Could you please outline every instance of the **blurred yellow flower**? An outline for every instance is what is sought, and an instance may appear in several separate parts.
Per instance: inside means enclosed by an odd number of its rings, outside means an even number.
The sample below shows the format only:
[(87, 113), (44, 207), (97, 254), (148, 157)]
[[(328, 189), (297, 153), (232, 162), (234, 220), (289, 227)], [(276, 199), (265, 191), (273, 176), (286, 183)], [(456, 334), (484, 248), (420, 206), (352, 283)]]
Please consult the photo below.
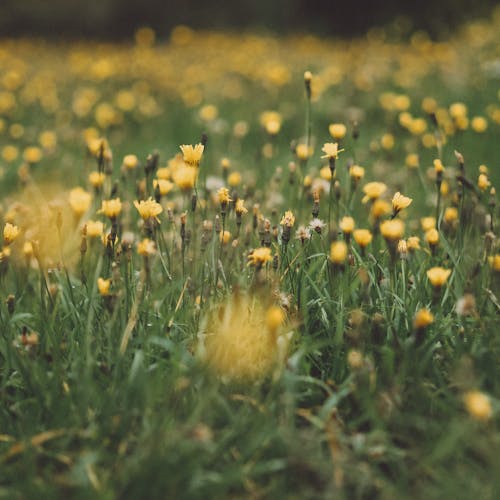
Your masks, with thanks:
[(103, 199), (101, 209), (97, 212), (103, 214), (111, 219), (115, 219), (122, 211), (122, 203), (119, 197), (114, 199), (104, 200)]
[(427, 276), (432, 286), (439, 288), (443, 286), (447, 281), (451, 273), (451, 270), (440, 267), (434, 267), (426, 271)]
[(380, 198), (384, 194), (387, 189), (387, 185), (385, 183), (377, 182), (369, 182), (363, 186), (363, 191), (365, 195), (361, 202), (366, 203), (370, 200), (372, 201)]
[(347, 257), (348, 253), (348, 248), (347, 244), (343, 241), (336, 241), (331, 244), (330, 251), (330, 259), (333, 263), (338, 265), (344, 263)]
[(80, 187), (76, 187), (70, 191), (69, 196), (69, 203), (75, 215), (79, 217), (86, 213), (90, 206), (92, 199), (92, 195)]
[(248, 264), (259, 268), (266, 264), (268, 262), (272, 261), (273, 257), (270, 248), (266, 247), (261, 247), (253, 250), (248, 256)]
[(353, 235), (354, 239), (358, 245), (362, 248), (366, 248), (371, 242), (373, 238), (373, 236), (370, 230), (366, 229), (358, 229), (354, 230)]
[(162, 206), (150, 197), (146, 200), (134, 201), (134, 205), (138, 211), (141, 217), (145, 220), (150, 219), (154, 219), (159, 222), (158, 216), (163, 210)]
[(10, 244), (16, 240), (20, 233), (20, 231), (19, 227), (8, 222), (4, 225), (3, 234), (4, 243), (5, 245), (9, 245)]
[(393, 242), (399, 241), (403, 235), (405, 226), (403, 222), (399, 219), (394, 219), (390, 220), (383, 221), (380, 225), (380, 231), (382, 236), (387, 240)]
[(482, 422), (489, 421), (493, 414), (493, 411), (490, 399), (487, 395), (477, 390), (472, 390), (467, 392), (464, 396), (464, 401), (465, 407), (470, 416), (476, 420)]

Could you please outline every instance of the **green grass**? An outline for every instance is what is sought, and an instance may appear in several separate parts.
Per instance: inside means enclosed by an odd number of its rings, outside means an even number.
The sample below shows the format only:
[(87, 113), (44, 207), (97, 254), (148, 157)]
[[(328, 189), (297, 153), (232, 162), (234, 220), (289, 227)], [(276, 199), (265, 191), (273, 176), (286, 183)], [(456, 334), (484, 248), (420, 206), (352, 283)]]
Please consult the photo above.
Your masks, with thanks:
[[(22, 82), (15, 88), (3, 79), (3, 89), (14, 94), (17, 106), (2, 111), (1, 147), (34, 145), (41, 130), (55, 131), (58, 146), (27, 168), (22, 159), (2, 160), (2, 222), (13, 220), (22, 232), (0, 264), (0, 498), (470, 498), (496, 498), (500, 491), (500, 437), (498, 414), (500, 393), (499, 274), (487, 260), (500, 252), (494, 234), (499, 217), (489, 192), (476, 187), (480, 164), (488, 165), (490, 184), (498, 186), (498, 79), (485, 69), (494, 56), (497, 27), (493, 22), (462, 33), (446, 44), (390, 43), (373, 37), (348, 43), (303, 38), (281, 39), (189, 32), (187, 41), (149, 47), (78, 45), (65, 47), (8, 40), (0, 43), (0, 70), (20, 72)], [(179, 144), (196, 144), (204, 130), (209, 134), (197, 185), (198, 207), (191, 210), (191, 193), (183, 195), (176, 188), (161, 200), (164, 208), (152, 236), (159, 251), (146, 262), (133, 245), (121, 245), (131, 231), (137, 242), (147, 234), (133, 205), (144, 173), (142, 167), (124, 177), (119, 170), (123, 155), (134, 153), (144, 163), (149, 152), (159, 151), (161, 168), (179, 151)], [(399, 125), (399, 112), (381, 108), (379, 96), (388, 91), (409, 96), (412, 116), (425, 118), (430, 135), (434, 133), (432, 119), (419, 106), (423, 97), (433, 97), (444, 110), (457, 100), (467, 104), (469, 118), (479, 115), (488, 118), (487, 131), (449, 129), (441, 152), (450, 193), (443, 195), (438, 216), (440, 241), (436, 252), (429, 251), (419, 219), (436, 213), (436, 184), (427, 174), (439, 152)], [(227, 380), (226, 364), (200, 355), (200, 333), (213, 333), (227, 316), (235, 334), (266, 330), (265, 312), (272, 303), (280, 307), (285, 318), (277, 334), (292, 334), (285, 361), (256, 380)], [(419, 235), (422, 249), (394, 259), (362, 201), (362, 185), (375, 179), (388, 184), (387, 201), (398, 190), (414, 200), (399, 216), (405, 220), (405, 237)], [(318, 181), (322, 143), (329, 142), (328, 124), (343, 121), (349, 129), (336, 165), (341, 197), (321, 195), (319, 218), (332, 224), (303, 244), (294, 237), (297, 226), (310, 224), (313, 199), (303, 177)], [(81, 220), (72, 215), (67, 190), (79, 185), (92, 192), (86, 177), (99, 163), (88, 152), (81, 133), (91, 125), (108, 138), (115, 166)], [(224, 156), (242, 176), (242, 184), (234, 188), (249, 210), (239, 231), (231, 208), (224, 223), (232, 242), (222, 246), (214, 229), (202, 231), (202, 221), (222, 217), (210, 176), (224, 177), (219, 163)], [(83, 256), (80, 251), (83, 221), (100, 219), (110, 230), (110, 220), (96, 212), (115, 189), (124, 203), (116, 247), (111, 250), (88, 236)], [(347, 261), (337, 267), (329, 260), (331, 239), (345, 240), (337, 225), (343, 215), (353, 215), (357, 227), (373, 229), (374, 241), (364, 252), (351, 240)], [(312, 140), (316, 150), (306, 163), (295, 156), (289, 143), (306, 135), (306, 101), (302, 77), (305, 68), (313, 71)], [(136, 104), (119, 123), (109, 126), (94, 116), (100, 102), (112, 103), (120, 89), (132, 89)], [(261, 221), (254, 228), (252, 208), (255, 203), (270, 222), (269, 244), (275, 259), (260, 270), (247, 265), (248, 254), (267, 238)], [(483, 422), (464, 403), (464, 396), (475, 389), (488, 396), (493, 414)], [(284, 120), (278, 136), (270, 138), (258, 122), (261, 111), (277, 109)], [(75, 112), (75, 91), (92, 87), (99, 95), (87, 114)], [(433, 290), (425, 272), (436, 265), (453, 270), (442, 290)], [(469, 183), (461, 203), (454, 149), (464, 154)], [(297, 218), (288, 245), (283, 244), (280, 219), (289, 208)], [(414, 328), (414, 317), (422, 307), (431, 310), (435, 320), (423, 332)], [(351, 159), (365, 168), (365, 178), (353, 189), (346, 167)], [(230, 315), (238, 298), (248, 296), (251, 315)], [(442, 220), (445, 208), (457, 206), (462, 222), (454, 226)], [(219, 118), (203, 121), (198, 114), (203, 104), (216, 104)], [(38, 241), (41, 251), (27, 262), (22, 250), (24, 241)], [(108, 76), (91, 75), (94, 61), (107, 61), (112, 67)], [(475, 299), (468, 315), (460, 315), (457, 302), (467, 293)], [(248, 353), (228, 348), (229, 365), (239, 366)], [(407, 153), (419, 153), (420, 167), (414, 171), (404, 166)], [(112, 278), (111, 295), (99, 294), (97, 278)], [(181, 214), (186, 209), (188, 238), (182, 251)], [(241, 119), (247, 122), (249, 133), (239, 138), (233, 127)], [(385, 133), (394, 134), (395, 146), (386, 150), (379, 142)], [(22, 332), (39, 334), (36, 345), (24, 346)], [(352, 138), (352, 116), (360, 121), (360, 139)], [(30, 100), (37, 78), (46, 78), (36, 99)], [(10, 125), (22, 123), (25, 134), (13, 138)], [(149, 97), (156, 99), (151, 113), (138, 105)], [(52, 88), (57, 95), (56, 103), (42, 101)], [(188, 94), (195, 91), (202, 97), (194, 103)], [(262, 149), (274, 145), (271, 158)], [(493, 215), (493, 230), (484, 216)], [(284, 70), (290, 79), (279, 81)]]

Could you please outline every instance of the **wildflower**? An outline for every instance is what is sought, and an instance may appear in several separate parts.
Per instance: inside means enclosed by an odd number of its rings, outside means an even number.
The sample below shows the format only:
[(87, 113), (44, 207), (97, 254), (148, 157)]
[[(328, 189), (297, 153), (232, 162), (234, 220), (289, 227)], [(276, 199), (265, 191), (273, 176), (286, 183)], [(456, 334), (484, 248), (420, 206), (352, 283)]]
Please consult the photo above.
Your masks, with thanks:
[(277, 367), (283, 362), (288, 338), (277, 334), (284, 318), (283, 313), (277, 308), (266, 309), (260, 300), (254, 297), (235, 295), (211, 313), (205, 321), (204, 335), (200, 340), (200, 352), (209, 367), (223, 379), (243, 381), (258, 381), (269, 375)]
[(432, 286), (436, 288), (441, 288), (446, 282), (451, 274), (451, 270), (440, 267), (433, 267), (427, 271), (427, 276)]
[(164, 210), (161, 205), (152, 199), (150, 196), (147, 200), (134, 201), (134, 205), (138, 211), (143, 220), (154, 219), (159, 223), (160, 222), (157, 216)]
[(345, 125), (341, 123), (333, 123), (329, 125), (329, 132), (331, 136), (334, 140), (339, 141), (345, 137), (346, 133), (347, 130)]
[(479, 189), (482, 191), (484, 191), (490, 187), (491, 183), (489, 180), (487, 175), (483, 173), (481, 173), (478, 178), (477, 184)]
[(90, 184), (96, 189), (100, 188), (103, 184), (105, 180), (106, 177), (104, 173), (96, 171), (93, 171), (89, 174), (88, 179)]
[(397, 251), (400, 256), (401, 259), (406, 259), (408, 250), (407, 242), (403, 239), (401, 239), (398, 243), (397, 247)]
[(319, 234), (321, 234), (325, 226), (326, 228), (326, 223), (320, 219), (318, 218), (313, 218), (309, 224), (309, 228)]
[(427, 217), (424, 217), (420, 219), (420, 223), (423, 231), (426, 232), (431, 229), (436, 227), (436, 218), (431, 216)]
[(138, 166), (139, 162), (139, 161), (136, 155), (131, 154), (124, 156), (122, 164), (124, 168), (128, 170), (132, 170), (136, 168)]
[(397, 215), (401, 210), (406, 208), (411, 204), (413, 200), (410, 198), (403, 195), (399, 192), (397, 192), (393, 197), (392, 202), (393, 212), (393, 216)]
[(443, 218), (446, 223), (451, 225), (451, 224), (455, 223), (458, 219), (458, 211), (456, 207), (449, 207), (447, 208), (446, 208), (444, 213)]
[(373, 201), (379, 198), (384, 194), (387, 189), (386, 184), (379, 182), (369, 182), (363, 186), (363, 191), (365, 195), (363, 199), (362, 198), (362, 203), (366, 203), (370, 200)]
[(225, 230), (223, 232), (222, 230), (219, 236), (220, 241), (223, 245), (227, 244), (230, 240), (231, 238), (231, 234), (229, 231)]
[(26, 241), (23, 246), (23, 247), (22, 251), (25, 258), (28, 259), (32, 259), (30, 258), (34, 255), (34, 251), (33, 244), (31, 241)]
[(437, 175), (438, 176), (442, 175), (444, 171), (444, 167), (441, 160), (439, 159), (434, 159), (433, 163), (434, 167), (434, 170)]
[(311, 230), (307, 227), (306, 227), (302, 225), (300, 226), (299, 226), (296, 232), (296, 239), (299, 239), (302, 243), (303, 244), (308, 240), (311, 238)]
[(174, 187), (174, 183), (168, 180), (159, 178), (160, 179), (154, 179), (153, 182), (153, 188), (159, 192), (160, 196), (164, 196), (168, 194), (173, 188)]
[(351, 178), (354, 182), (356, 184), (364, 177), (365, 173), (365, 169), (362, 167), (358, 165), (352, 165), (349, 170), (349, 174)]
[(137, 253), (142, 256), (147, 257), (153, 256), (156, 252), (156, 246), (155, 242), (148, 238), (144, 238), (143, 240), (137, 243)]
[(331, 244), (330, 251), (330, 259), (334, 264), (339, 265), (344, 263), (347, 257), (348, 253), (348, 248), (347, 244), (343, 241), (336, 241)]
[(487, 130), (488, 126), (488, 122), (487, 121), (484, 117), (480, 116), (475, 116), (471, 121), (471, 128), (477, 133), (483, 133)]
[(295, 215), (294, 217), (292, 210), (287, 210), (289, 211), (286, 211), (280, 222), (281, 226), (292, 228), (295, 223)]
[(432, 313), (426, 308), (421, 308), (423, 309), (418, 310), (415, 315), (413, 325), (416, 330), (422, 330), (426, 328), (434, 322), (434, 317)]
[(229, 191), (228, 188), (222, 187), (218, 190), (217, 194), (218, 200), (222, 207), (227, 207), (227, 204), (231, 201), (232, 201), (229, 195)]
[(425, 232), (425, 236), (426, 242), (430, 245), (428, 246), (434, 247), (438, 245), (440, 237), (439, 238), (439, 233), (436, 228), (434, 228), (434, 227)]
[(313, 150), (312, 146), (308, 146), (305, 144), (301, 143), (296, 146), (295, 151), (296, 156), (299, 160), (306, 161), (313, 154)]
[(69, 203), (74, 213), (77, 217), (81, 217), (88, 209), (90, 205), (92, 198), (91, 194), (87, 192), (80, 187), (78, 187), (71, 190), (69, 194)]
[(114, 198), (116, 199), (104, 200), (103, 199), (101, 209), (97, 212), (103, 214), (111, 219), (115, 219), (121, 212), (122, 208), (122, 204), (120, 198)]
[(339, 224), (340, 229), (341, 229), (344, 234), (350, 234), (354, 231), (355, 223), (354, 219), (352, 217), (348, 216), (344, 216), (341, 220)]
[(456, 309), (457, 315), (462, 316), (470, 316), (476, 314), (476, 301), (474, 296), (470, 293), (466, 293), (460, 298), (459, 298), (456, 304)]
[(248, 256), (248, 261), (249, 259), (248, 265), (251, 265), (260, 268), (268, 262), (272, 261), (273, 257), (270, 248), (266, 247), (261, 247), (253, 250)]
[(405, 165), (410, 169), (415, 169), (419, 167), (419, 157), (416, 153), (411, 153), (406, 156)]
[(231, 172), (228, 177), (227, 180), (229, 186), (234, 187), (238, 186), (241, 182), (242, 178), (241, 174), (238, 172)]
[(381, 145), (383, 149), (388, 150), (389, 150), (393, 149), (395, 142), (394, 136), (389, 133), (385, 133), (381, 138)]
[(193, 189), (195, 185), (197, 176), (197, 171), (195, 168), (188, 166), (182, 166), (176, 170), (173, 174), (173, 181), (181, 191), (189, 191)]
[(180, 148), (183, 154), (183, 159), (186, 164), (192, 167), (199, 167), (200, 162), (204, 151), (204, 144), (199, 143), (194, 146), (190, 145), (181, 145)]
[(15, 240), (18, 236), (20, 234), (20, 230), (19, 227), (8, 222), (4, 225), (3, 233), (4, 245), (8, 245), (15, 241)]
[(104, 228), (104, 224), (100, 221), (95, 221), (89, 220), (86, 224), (86, 233), (88, 237), (94, 238), (98, 237), (102, 237)]
[(395, 242), (399, 241), (402, 237), (404, 232), (404, 223), (399, 219), (393, 219), (391, 220), (386, 220), (380, 224), (380, 231), (382, 235), (386, 240), (391, 242)]
[(272, 306), (267, 309), (266, 314), (266, 325), (271, 334), (275, 335), (281, 325), (283, 324), (285, 317), (283, 310), (279, 307), (275, 306)]
[(23, 153), (23, 158), (27, 163), (34, 164), (35, 164), (42, 160), (43, 154), (42, 150), (39, 147), (33, 146), (26, 148)]
[(488, 261), (490, 266), (494, 271), (499, 272), (500, 272), (500, 254), (496, 254), (493, 256), (488, 257)]
[(476, 420), (481, 422), (485, 422), (489, 420), (492, 416), (493, 412), (491, 402), (489, 397), (484, 393), (477, 390), (472, 390), (467, 392), (464, 396), (464, 404), (467, 411), (472, 418)]
[(420, 249), (420, 238), (416, 236), (412, 236), (407, 239), (407, 246), (409, 251), (412, 252), (416, 250)]
[(383, 217), (383, 216), (388, 215), (391, 211), (391, 205), (386, 201), (382, 199), (376, 199), (371, 206), (370, 213), (373, 219), (376, 221)]
[(354, 239), (359, 246), (363, 249), (365, 248), (372, 242), (373, 236), (370, 230), (366, 229), (356, 229), (358, 230), (354, 230), (353, 235)]
[(237, 216), (239, 215), (240, 217), (245, 214), (248, 213), (248, 209), (244, 206), (244, 200), (242, 199), (238, 199), (235, 204), (235, 212)]
[(330, 160), (334, 160), (338, 159), (338, 154), (344, 150), (338, 148), (338, 143), (325, 143), (323, 146), (322, 150), (325, 154), (320, 158), (324, 159), (326, 158)]
[(97, 284), (98, 290), (101, 296), (108, 296), (110, 293), (111, 279), (104, 279), (100, 277), (99, 277), (97, 281)]

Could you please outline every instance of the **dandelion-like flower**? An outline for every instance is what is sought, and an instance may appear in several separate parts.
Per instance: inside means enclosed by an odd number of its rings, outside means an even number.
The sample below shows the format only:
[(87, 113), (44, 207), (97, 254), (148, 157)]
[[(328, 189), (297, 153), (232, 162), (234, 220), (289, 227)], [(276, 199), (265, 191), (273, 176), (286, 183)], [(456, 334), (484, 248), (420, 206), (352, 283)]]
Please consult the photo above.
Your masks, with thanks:
[(379, 198), (384, 194), (387, 189), (387, 185), (385, 183), (377, 182), (369, 182), (363, 186), (363, 191), (365, 195), (362, 200), (362, 203), (366, 203), (369, 201), (373, 201)]
[(159, 223), (158, 215), (164, 210), (161, 205), (150, 197), (146, 200), (134, 201), (134, 205), (138, 211), (143, 220), (154, 219)]
[(3, 233), (4, 245), (8, 245), (15, 241), (18, 236), (19, 236), (20, 232), (20, 231), (19, 227), (8, 222), (4, 225)]
[(399, 192), (397, 192), (393, 197), (392, 201), (393, 213), (394, 216), (398, 214), (400, 211), (408, 207), (412, 202), (412, 198), (407, 197), (403, 195)]
[(485, 394), (477, 390), (467, 391), (463, 398), (465, 407), (470, 416), (476, 420), (482, 422), (486, 422), (492, 417), (493, 413), (491, 402), (489, 397)]
[(104, 224), (100, 221), (94, 221), (90, 220), (86, 222), (86, 233), (88, 237), (93, 238), (102, 237), (104, 229)]
[(346, 126), (344, 124), (340, 123), (333, 123), (329, 125), (329, 132), (331, 136), (334, 140), (338, 141), (344, 138), (346, 134), (347, 130)]
[(155, 255), (157, 250), (156, 251), (156, 246), (155, 242), (148, 238), (146, 238), (141, 241), (137, 243), (137, 253), (142, 256), (145, 257), (149, 257)]
[(244, 200), (242, 199), (238, 199), (235, 204), (235, 212), (237, 216), (241, 216), (247, 213), (248, 213), (248, 209), (244, 206)]
[(174, 182), (181, 191), (189, 191), (193, 189), (195, 185), (197, 176), (197, 170), (191, 166), (182, 166), (175, 170), (172, 176)]
[(97, 281), (97, 284), (98, 290), (101, 296), (108, 296), (110, 293), (111, 279), (104, 279), (100, 276)]
[(219, 202), (222, 207), (226, 207), (229, 202), (232, 201), (229, 194), (229, 189), (225, 187), (221, 187), (217, 192), (217, 197)]
[(413, 324), (416, 330), (422, 330), (426, 328), (434, 322), (434, 317), (432, 313), (426, 308), (421, 308), (423, 309), (419, 309), (415, 315)]
[(286, 211), (280, 222), (281, 226), (292, 228), (295, 223), (295, 217), (292, 211), (288, 210), (289, 211)]
[(190, 145), (181, 145), (180, 148), (183, 154), (183, 158), (184, 162), (192, 167), (198, 167), (200, 163), (204, 150), (204, 144), (199, 143), (194, 146)]
[(103, 214), (111, 219), (115, 219), (121, 213), (122, 207), (122, 203), (119, 197), (114, 199), (104, 200), (103, 199), (101, 209), (97, 212)]
[(330, 251), (330, 259), (334, 264), (339, 265), (344, 263), (347, 257), (348, 253), (348, 248), (347, 244), (343, 241), (336, 241), (331, 244)]
[(353, 218), (349, 216), (344, 216), (340, 221), (339, 226), (341, 230), (344, 234), (351, 234), (354, 230), (355, 226), (355, 222)]
[(338, 143), (325, 143), (323, 146), (322, 150), (325, 154), (320, 158), (325, 159), (325, 158), (330, 159), (334, 159), (334, 160), (338, 159), (338, 154), (344, 150), (338, 148)]
[(436, 288), (441, 288), (447, 281), (451, 273), (451, 270), (440, 267), (434, 267), (426, 271), (427, 276), (432, 286)]
[(85, 213), (86, 213), (90, 206), (92, 198), (92, 195), (80, 187), (76, 187), (70, 191), (69, 196), (69, 203), (74, 213), (77, 217), (81, 217)]
[(363, 249), (367, 247), (372, 241), (373, 240), (373, 236), (370, 230), (366, 229), (356, 229), (358, 230), (354, 230), (353, 235), (354, 239), (359, 246)]
[(261, 247), (253, 250), (248, 256), (248, 265), (251, 265), (257, 268), (261, 268), (263, 266), (268, 262), (272, 261), (273, 258), (272, 253), (270, 248), (266, 247)]
[(381, 234), (387, 241), (392, 242), (398, 242), (402, 238), (404, 231), (405, 226), (403, 221), (399, 219), (393, 219), (391, 220), (386, 220), (380, 224), (380, 230)]

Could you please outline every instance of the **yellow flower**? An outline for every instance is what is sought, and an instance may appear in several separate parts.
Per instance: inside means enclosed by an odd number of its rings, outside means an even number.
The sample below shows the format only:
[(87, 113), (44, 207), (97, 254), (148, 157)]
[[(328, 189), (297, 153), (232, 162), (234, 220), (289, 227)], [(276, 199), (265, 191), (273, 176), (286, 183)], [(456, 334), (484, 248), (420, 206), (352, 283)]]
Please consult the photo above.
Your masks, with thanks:
[(419, 158), (418, 154), (413, 153), (406, 155), (405, 165), (410, 169), (415, 169), (419, 167)]
[(376, 199), (372, 204), (370, 212), (372, 217), (376, 220), (377, 220), (391, 212), (391, 205), (386, 201), (382, 199)]
[(482, 422), (486, 422), (492, 417), (493, 413), (491, 402), (489, 397), (485, 394), (477, 390), (473, 390), (467, 392), (464, 396), (464, 403), (467, 411), (471, 417), (478, 421)]
[(199, 353), (210, 368), (223, 379), (239, 381), (258, 381), (269, 375), (284, 362), (289, 337), (277, 334), (284, 319), (283, 314), (274, 308), (266, 309), (260, 300), (255, 297), (237, 295), (233, 295), (225, 302), (211, 312), (205, 320), (200, 337)]
[(412, 202), (413, 200), (410, 198), (403, 195), (399, 192), (397, 192), (393, 197), (392, 201), (393, 213), (396, 214), (403, 209), (407, 208)]
[(234, 187), (238, 186), (241, 182), (242, 177), (240, 173), (238, 172), (231, 172), (228, 177), (227, 180), (229, 186)]
[(136, 155), (131, 154), (124, 156), (122, 164), (125, 168), (129, 170), (135, 169), (138, 165), (139, 161)]
[(436, 227), (436, 218), (431, 216), (427, 217), (424, 217), (420, 219), (420, 223), (423, 231), (427, 232), (429, 230)]
[(322, 159), (326, 158), (331, 159), (337, 159), (339, 154), (339, 153), (343, 151), (343, 149), (338, 150), (338, 143), (325, 143), (323, 146), (322, 150), (325, 154), (321, 157)]
[(155, 242), (147, 238), (146, 238), (141, 241), (137, 243), (137, 250), (138, 254), (142, 256), (147, 257), (154, 255), (156, 252), (156, 247)]
[(386, 150), (392, 150), (395, 144), (395, 140), (393, 135), (389, 133), (387, 133), (382, 136), (381, 140), (381, 144), (382, 148)]
[(114, 198), (116, 199), (104, 200), (103, 199), (101, 208), (97, 213), (102, 213), (106, 216), (112, 219), (116, 218), (121, 212), (122, 208), (122, 204), (120, 198)]
[(292, 228), (295, 222), (295, 217), (292, 212), (293, 211), (289, 210), (287, 211), (286, 211), (280, 222), (281, 225), (287, 227)]
[(159, 192), (161, 196), (165, 196), (166, 195), (173, 189), (174, 185), (175, 184), (170, 181), (165, 179), (158, 178), (160, 179), (154, 179), (153, 181), (153, 185), (154, 189), (158, 189)]
[(373, 201), (379, 198), (384, 194), (387, 189), (387, 185), (383, 183), (379, 182), (369, 182), (363, 186), (363, 191), (365, 195), (361, 202), (365, 203), (369, 201), (369, 200)]
[(3, 232), (4, 244), (7, 245), (11, 244), (17, 238), (20, 233), (20, 231), (19, 227), (8, 222), (7, 222), (4, 227)]
[(407, 244), (408, 248), (410, 251), (414, 251), (420, 249), (420, 238), (416, 236), (412, 236), (407, 239)]
[(232, 201), (229, 195), (229, 189), (225, 187), (221, 187), (217, 192), (217, 196), (218, 200), (221, 205), (226, 205), (231, 201)]
[(34, 252), (33, 243), (30, 241), (26, 241), (23, 246), (23, 254), (26, 258), (30, 258), (33, 256)]
[(204, 150), (204, 144), (199, 143), (194, 146), (190, 145), (181, 145), (180, 148), (183, 154), (183, 159), (185, 163), (193, 167), (198, 167), (200, 163)]
[(309, 148), (305, 143), (301, 143), (296, 146), (295, 152), (296, 154), (298, 159), (303, 161), (307, 160), (311, 155), (312, 157), (313, 149), (310, 145)]
[(435, 227), (430, 228), (432, 229), (427, 230), (425, 234), (425, 238), (427, 242), (430, 246), (434, 246), (438, 245), (440, 237), (439, 238), (439, 233)]
[(491, 184), (486, 174), (481, 173), (478, 178), (478, 183), (477, 181), (478, 187), (481, 191), (485, 191)]
[(358, 245), (362, 248), (364, 248), (368, 246), (371, 242), (373, 238), (373, 236), (370, 230), (366, 229), (358, 229), (353, 232), (354, 241), (355, 240)]
[(347, 244), (343, 241), (336, 241), (331, 244), (330, 251), (330, 259), (333, 263), (338, 265), (344, 263), (347, 257), (348, 253), (348, 248)]
[(261, 247), (253, 250), (248, 256), (248, 261), (249, 259), (248, 265), (252, 265), (259, 268), (266, 264), (267, 262), (272, 261), (273, 257), (270, 248), (266, 247)]
[(496, 254), (493, 256), (488, 257), (488, 261), (490, 266), (494, 271), (499, 272), (500, 272), (500, 254)]
[(447, 207), (445, 211), (443, 217), (446, 223), (451, 224), (458, 220), (458, 209), (455, 207)]
[(432, 313), (428, 310), (424, 308), (418, 310), (415, 315), (413, 324), (415, 329), (420, 330), (424, 329), (434, 322), (434, 317)]
[(39, 147), (33, 146), (26, 148), (23, 153), (23, 158), (27, 163), (34, 164), (39, 162), (42, 158), (43, 154), (42, 150)]
[(89, 175), (88, 180), (89, 178), (89, 182), (94, 188), (98, 188), (102, 186), (105, 180), (105, 174), (97, 171), (92, 171)]
[(111, 279), (104, 279), (100, 277), (99, 277), (97, 281), (97, 284), (98, 290), (101, 296), (108, 296), (110, 293)]
[(444, 167), (441, 160), (439, 159), (435, 159), (433, 162), (435, 172), (437, 173), (435, 174), (442, 174), (444, 171)]
[(348, 216), (344, 216), (341, 220), (339, 224), (339, 226), (343, 233), (347, 234), (351, 234), (353, 231), (355, 226), (355, 222), (353, 218)]
[(394, 219), (390, 220), (386, 220), (380, 224), (380, 231), (383, 237), (387, 240), (393, 242), (399, 241), (403, 235), (405, 226), (403, 222), (399, 219)]
[(481, 116), (477, 116), (472, 119), (471, 124), (472, 129), (477, 133), (484, 133), (488, 127), (488, 123), (486, 119)]
[(352, 179), (357, 182), (363, 178), (365, 174), (365, 169), (362, 167), (358, 165), (352, 165), (349, 170), (349, 174)]
[(224, 245), (225, 245), (230, 242), (231, 237), (231, 233), (228, 231), (226, 230), (221, 232), (219, 236), (220, 242)]
[(80, 187), (76, 187), (70, 191), (69, 196), (69, 203), (75, 215), (79, 217), (83, 215), (87, 211), (90, 206), (92, 198), (91, 194), (84, 190)]
[(182, 166), (176, 170), (173, 174), (173, 180), (176, 185), (183, 191), (189, 191), (193, 189), (196, 182), (197, 174), (197, 169), (189, 166)]
[(154, 219), (158, 222), (160, 222), (157, 216), (164, 210), (161, 205), (152, 199), (150, 196), (147, 200), (134, 201), (134, 205), (138, 211), (141, 217), (145, 220), (150, 219)]
[(266, 325), (269, 331), (273, 335), (275, 335), (281, 325), (283, 324), (285, 317), (283, 310), (279, 307), (275, 306), (272, 306), (266, 310)]
[(244, 205), (244, 200), (242, 199), (238, 199), (236, 202), (235, 206), (235, 210), (236, 214), (241, 216), (242, 215), (246, 214), (248, 211)]
[(88, 237), (94, 238), (98, 237), (102, 237), (104, 228), (104, 224), (100, 221), (95, 221), (89, 220), (86, 224), (86, 233)]
[(440, 267), (433, 267), (427, 271), (427, 276), (433, 287), (439, 288), (443, 286), (446, 282), (451, 274), (451, 270)]
[(344, 138), (347, 130), (345, 125), (341, 123), (334, 123), (329, 125), (329, 132), (333, 139), (337, 140), (338, 141)]

